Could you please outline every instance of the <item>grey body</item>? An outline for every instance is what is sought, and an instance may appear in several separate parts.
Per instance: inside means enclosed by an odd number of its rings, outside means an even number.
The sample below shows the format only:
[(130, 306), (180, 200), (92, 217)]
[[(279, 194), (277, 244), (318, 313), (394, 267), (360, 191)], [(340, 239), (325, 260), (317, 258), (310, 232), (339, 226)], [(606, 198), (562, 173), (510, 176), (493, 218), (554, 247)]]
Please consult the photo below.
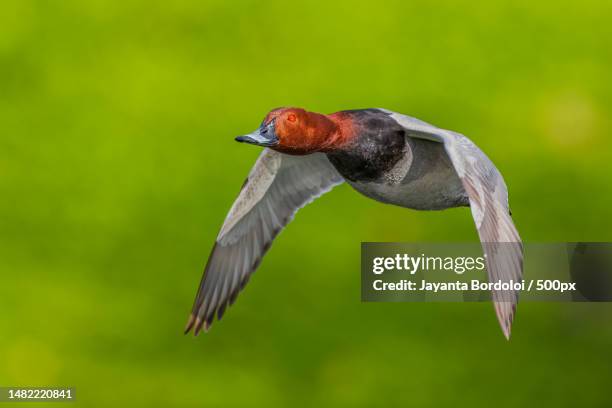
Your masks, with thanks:
[(352, 181), (347, 179), (348, 184), (360, 193), (368, 197), (381, 202), (418, 210), (441, 210), (461, 206), (469, 206), (469, 200), (464, 188), (443, 146), (439, 143), (406, 137), (404, 157), (376, 180), (368, 181)]
[[(434, 141), (411, 137), (407, 129), (387, 112), (380, 109), (342, 111), (343, 117), (348, 117), (355, 126), (357, 135), (341, 150), (328, 153), (327, 156), (334, 167), (355, 190), (368, 197), (381, 202), (419, 210), (439, 210), (453, 207), (470, 205), (468, 197), (443, 144)], [(422, 125), (427, 123), (413, 119)]]

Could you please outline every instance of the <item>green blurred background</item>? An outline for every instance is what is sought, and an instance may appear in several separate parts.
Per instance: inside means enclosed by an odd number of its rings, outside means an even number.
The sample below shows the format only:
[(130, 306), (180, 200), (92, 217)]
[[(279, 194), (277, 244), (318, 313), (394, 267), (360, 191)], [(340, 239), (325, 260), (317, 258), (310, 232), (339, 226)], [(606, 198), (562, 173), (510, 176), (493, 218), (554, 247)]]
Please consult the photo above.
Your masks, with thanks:
[(503, 338), (490, 304), (365, 304), (360, 302), (359, 250), (361, 241), (469, 241), (477, 239), (468, 208), (426, 213), (387, 206), (364, 198), (343, 185), (303, 210), (277, 241), (242, 295), (210, 333), (197, 338), (181, 335), (206, 259), (224, 217), (260, 149), (235, 143), (232, 137), (255, 129), (269, 109), (290, 104), (321, 112), (383, 106), (468, 135), (494, 160), (508, 183), (515, 222), (525, 241), (612, 240), (611, 140), (612, 3), (608, 1), (277, 1), (47, 1), (1, 0), (0, 19), (0, 385), (63, 385), (76, 387), (79, 406), (484, 406), (611, 406), (612, 304), (520, 304), (511, 342)]

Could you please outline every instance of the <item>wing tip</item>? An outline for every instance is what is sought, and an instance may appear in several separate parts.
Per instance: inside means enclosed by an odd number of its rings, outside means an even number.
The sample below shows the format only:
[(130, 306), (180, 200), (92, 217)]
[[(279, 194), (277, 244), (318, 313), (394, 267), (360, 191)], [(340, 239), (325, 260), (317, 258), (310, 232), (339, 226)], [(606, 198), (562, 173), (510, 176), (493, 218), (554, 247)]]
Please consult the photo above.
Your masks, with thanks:
[(184, 329), (184, 334), (187, 335), (193, 329), (194, 336), (198, 336), (203, 329), (205, 333), (209, 331), (212, 321), (210, 320), (206, 320), (202, 319), (198, 316), (197, 316), (192, 313), (189, 317), (186, 325)]
[(504, 337), (509, 341), (511, 336), (511, 330), (513, 321), (515, 316), (516, 308), (516, 304), (507, 302), (494, 302), (495, 309), (497, 318), (503, 333)]
[(196, 318), (194, 314), (190, 314), (190, 315), (184, 329), (184, 333), (185, 335), (189, 333), (193, 327), (195, 322)]
[(511, 336), (511, 326), (509, 325), (506, 326), (502, 325), (502, 331), (506, 340), (509, 341)]

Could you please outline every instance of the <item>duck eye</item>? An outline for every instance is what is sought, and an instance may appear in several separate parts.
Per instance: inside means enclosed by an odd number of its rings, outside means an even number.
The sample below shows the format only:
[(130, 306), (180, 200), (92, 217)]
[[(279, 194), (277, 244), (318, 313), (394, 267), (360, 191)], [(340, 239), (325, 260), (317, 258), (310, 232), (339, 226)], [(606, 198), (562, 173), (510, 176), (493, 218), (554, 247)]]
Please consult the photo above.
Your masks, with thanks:
[(292, 113), (287, 116), (287, 120), (291, 122), (295, 122), (297, 119), (296, 115)]

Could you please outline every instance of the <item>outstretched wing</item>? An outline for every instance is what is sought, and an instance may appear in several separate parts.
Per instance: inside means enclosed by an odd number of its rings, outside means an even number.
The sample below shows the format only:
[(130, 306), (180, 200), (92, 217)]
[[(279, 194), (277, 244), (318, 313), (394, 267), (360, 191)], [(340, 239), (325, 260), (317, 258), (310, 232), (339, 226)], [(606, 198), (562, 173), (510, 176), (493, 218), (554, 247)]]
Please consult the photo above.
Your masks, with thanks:
[[(387, 110), (380, 109), (388, 114), (407, 131), (408, 136), (435, 141), (444, 144), (447, 153), (469, 197), (471, 210), (485, 255), (489, 280), (507, 282), (511, 280), (515, 282), (522, 280), (523, 260), (523, 250), (521, 240), (511, 218), (508, 203), (508, 192), (502, 176), (487, 156), (468, 138), (458, 133), (437, 128), (419, 120)], [(518, 291), (492, 291), (497, 316), (505, 337), (509, 338), (518, 299)]]
[(239, 292), (245, 285), (278, 233), (290, 222), (297, 210), (344, 181), (324, 154), (318, 153), (305, 156), (292, 156), (265, 149), (253, 167), (239, 195), (229, 212), (214, 245), (202, 278), (185, 332), (189, 332), (193, 328), (196, 336), (203, 326), (206, 331), (214, 320), (215, 314), (220, 320), (228, 304), (234, 303)]

